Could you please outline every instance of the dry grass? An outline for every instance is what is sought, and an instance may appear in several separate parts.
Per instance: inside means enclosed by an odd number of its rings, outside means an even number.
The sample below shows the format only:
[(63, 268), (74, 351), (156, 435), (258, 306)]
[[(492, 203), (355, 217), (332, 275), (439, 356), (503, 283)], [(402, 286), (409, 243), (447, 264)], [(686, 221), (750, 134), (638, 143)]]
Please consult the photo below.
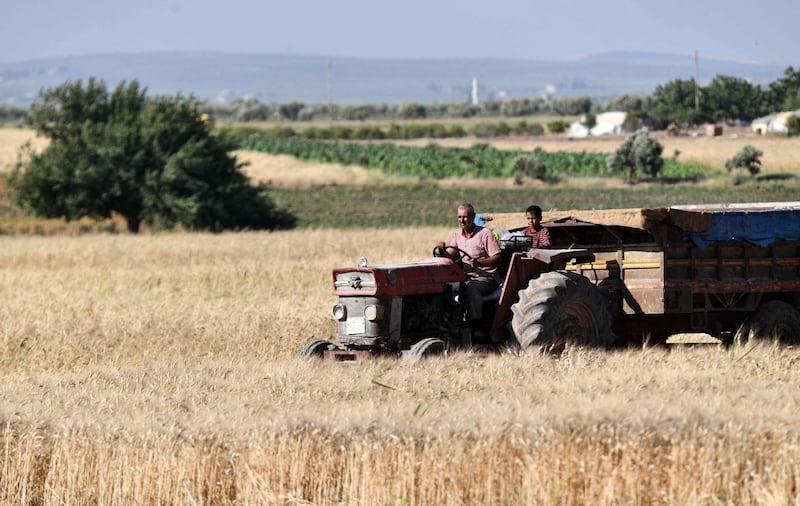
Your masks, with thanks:
[(763, 345), (752, 350), (728, 350), (715, 346), (629, 350), (609, 353), (576, 349), (557, 359), (532, 354), (487, 356), (463, 352), (417, 365), (387, 360), (356, 367), (328, 367), (292, 359), (297, 349), (311, 338), (332, 338), (330, 268), (353, 263), (363, 254), (373, 263), (416, 259), (428, 255), (431, 243), (450, 229), (426, 229), (219, 234), (101, 235), (79, 237), (0, 237), (0, 455), (0, 502), (23, 504), (662, 504), (794, 504), (800, 470), (799, 350)]
[[(427, 257), (434, 240), (448, 236), (450, 229), (426, 229), (217, 234), (109, 235), (0, 238), (0, 503), (56, 504), (795, 504), (800, 474), (799, 350), (763, 345), (751, 350), (726, 350), (715, 345), (604, 352), (573, 350), (561, 358), (463, 353), (417, 365), (386, 360), (356, 367), (324, 367), (292, 358), (301, 345), (315, 338), (332, 338), (330, 268), (355, 263), (363, 254), (376, 263)], [(679, 148), (681, 157), (719, 165), (747, 142), (764, 150), (765, 172), (800, 171), (800, 140), (726, 137), (714, 139), (663, 139), (666, 155)], [(303, 163), (284, 157), (239, 152), (253, 178), (291, 187), (312, 187), (320, 183), (375, 184), (374, 176), (358, 168)], [(572, 140), (496, 141), (506, 147), (611, 151), (620, 140)], [(0, 171), (11, 170), (18, 146), (31, 136), (24, 130), (0, 129)]]
[(388, 184), (408, 182), (408, 179), (384, 175), (376, 171), (370, 171), (362, 167), (354, 166), (343, 166), (339, 164), (310, 162), (305, 162), (288, 155), (271, 155), (257, 152), (235, 151), (238, 161), (246, 163), (243, 171), (255, 181), (264, 182), (272, 186), (287, 188), (313, 188), (330, 184), (362, 186), (381, 184)]
[(46, 140), (42, 138), (37, 137), (32, 130), (0, 127), (0, 173), (11, 171), (17, 160), (19, 149), (22, 145), (30, 140), (34, 149), (40, 149), (46, 146)]

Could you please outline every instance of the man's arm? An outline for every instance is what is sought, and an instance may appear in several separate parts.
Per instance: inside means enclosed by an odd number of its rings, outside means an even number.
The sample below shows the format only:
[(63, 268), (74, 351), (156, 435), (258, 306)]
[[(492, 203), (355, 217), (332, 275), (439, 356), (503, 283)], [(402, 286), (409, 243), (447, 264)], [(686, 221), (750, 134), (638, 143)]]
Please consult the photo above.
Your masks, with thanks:
[(499, 265), (501, 260), (501, 256), (499, 253), (488, 257), (474, 259), (473, 266), (478, 267), (491, 267)]

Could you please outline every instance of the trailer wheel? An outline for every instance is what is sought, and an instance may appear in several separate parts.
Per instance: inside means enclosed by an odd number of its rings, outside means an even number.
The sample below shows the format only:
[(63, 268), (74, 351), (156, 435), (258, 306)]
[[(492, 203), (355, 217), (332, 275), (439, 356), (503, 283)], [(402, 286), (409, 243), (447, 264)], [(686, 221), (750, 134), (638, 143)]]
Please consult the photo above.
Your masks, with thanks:
[(428, 338), (423, 339), (411, 346), (411, 348), (403, 353), (403, 358), (415, 361), (445, 353), (447, 349), (446, 343), (442, 339), (436, 338)]
[(762, 304), (737, 332), (736, 339), (740, 341), (773, 339), (785, 344), (800, 344), (800, 312), (790, 304), (782, 301), (769, 301)]
[(298, 358), (322, 358), (324, 353), (327, 350), (334, 349), (337, 347), (332, 342), (325, 340), (314, 340), (302, 347), (298, 353)]
[(543, 351), (554, 353), (562, 353), (567, 344), (607, 348), (612, 345), (614, 336), (611, 331), (612, 318), (607, 297), (585, 277), (573, 272), (556, 271), (542, 274), (539, 278), (530, 281), (528, 287), (519, 292), (519, 301), (512, 306), (512, 329), (521, 349), (536, 346)]

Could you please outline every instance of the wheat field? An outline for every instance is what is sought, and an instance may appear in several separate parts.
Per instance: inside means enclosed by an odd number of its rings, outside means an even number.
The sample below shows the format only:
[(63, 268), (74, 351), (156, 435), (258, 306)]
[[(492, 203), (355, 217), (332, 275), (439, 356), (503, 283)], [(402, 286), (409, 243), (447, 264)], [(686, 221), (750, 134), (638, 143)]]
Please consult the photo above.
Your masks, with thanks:
[(338, 367), (294, 359), (298, 348), (311, 339), (334, 337), (330, 269), (355, 263), (362, 254), (375, 264), (427, 257), (432, 242), (450, 232), (446, 228), (340, 231), (329, 230), (211, 234), (89, 235), (78, 237), (0, 237), (0, 466), (0, 503), (18, 504), (795, 504), (800, 476), (800, 382), (798, 350), (765, 344), (746, 350), (702, 345), (610, 351), (572, 349), (558, 359), (531, 353), (487, 355), (463, 351), (417, 364), (387, 359), (357, 366)]
[[(452, 233), (443, 228), (343, 231), (326, 230), (208, 234), (82, 234), (78, 227), (72, 236), (0, 236), (0, 504), (65, 504), (325, 504), (522, 504), (749, 504), (782, 505), (800, 503), (800, 350), (763, 343), (750, 349), (678, 345), (612, 351), (572, 349), (557, 358), (533, 354), (458, 352), (418, 364), (386, 359), (346, 368), (295, 359), (298, 349), (309, 340), (333, 338), (331, 268), (355, 264), (362, 255), (374, 263), (416, 260), (428, 255), (434, 242)], [(361, 169), (301, 163), (291, 159), (240, 153), (255, 178), (295, 188), (325, 182), (375, 184)], [(0, 129), (0, 173), (11, 169), (18, 145), (30, 137), (30, 131)], [(793, 152), (788, 139), (774, 153)]]

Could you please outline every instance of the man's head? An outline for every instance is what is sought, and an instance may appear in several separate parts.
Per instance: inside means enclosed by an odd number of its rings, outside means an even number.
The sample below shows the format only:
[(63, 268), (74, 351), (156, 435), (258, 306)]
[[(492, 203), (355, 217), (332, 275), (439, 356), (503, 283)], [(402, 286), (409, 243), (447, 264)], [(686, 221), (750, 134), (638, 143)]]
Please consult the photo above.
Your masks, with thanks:
[(475, 211), (473, 206), (468, 203), (464, 203), (458, 206), (458, 220), (462, 231), (470, 232), (474, 226)]
[(531, 229), (534, 229), (538, 227), (542, 218), (542, 212), (541, 208), (537, 205), (530, 205), (526, 210), (526, 217), (528, 224)]

